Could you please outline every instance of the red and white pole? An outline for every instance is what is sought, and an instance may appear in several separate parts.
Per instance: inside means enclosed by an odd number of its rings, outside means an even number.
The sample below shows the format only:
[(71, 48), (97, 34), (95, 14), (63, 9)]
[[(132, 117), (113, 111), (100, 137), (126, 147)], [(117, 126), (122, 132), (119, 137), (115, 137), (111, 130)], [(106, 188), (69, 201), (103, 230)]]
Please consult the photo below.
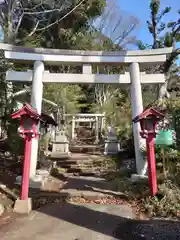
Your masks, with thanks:
[(32, 140), (32, 136), (31, 134), (27, 134), (26, 136), (25, 134), (25, 141), (24, 158), (23, 172), (22, 179), (22, 184), (21, 195), (20, 199), (22, 200), (26, 200), (28, 199), (29, 187), (30, 170), (31, 151)]
[(156, 164), (155, 155), (154, 138), (154, 134), (148, 134), (148, 137), (146, 139), (147, 150), (148, 166), (148, 175), (150, 187), (151, 192), (151, 196), (155, 196), (156, 195), (158, 191), (157, 185), (157, 181)]

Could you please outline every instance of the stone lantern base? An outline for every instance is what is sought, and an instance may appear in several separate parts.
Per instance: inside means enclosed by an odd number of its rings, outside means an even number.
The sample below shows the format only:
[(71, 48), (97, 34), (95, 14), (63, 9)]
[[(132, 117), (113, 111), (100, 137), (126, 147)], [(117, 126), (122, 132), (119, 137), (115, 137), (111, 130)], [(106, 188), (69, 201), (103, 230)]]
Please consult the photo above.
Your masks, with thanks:
[(68, 141), (66, 136), (65, 131), (59, 131), (56, 136), (55, 139), (56, 140), (52, 142), (53, 146), (52, 144), (52, 152), (50, 156), (52, 158), (66, 157), (70, 156), (71, 153), (69, 151), (69, 141)]
[(105, 144), (104, 155), (115, 155), (119, 153), (120, 151), (120, 144), (118, 140), (117, 139), (115, 140), (105, 140)]

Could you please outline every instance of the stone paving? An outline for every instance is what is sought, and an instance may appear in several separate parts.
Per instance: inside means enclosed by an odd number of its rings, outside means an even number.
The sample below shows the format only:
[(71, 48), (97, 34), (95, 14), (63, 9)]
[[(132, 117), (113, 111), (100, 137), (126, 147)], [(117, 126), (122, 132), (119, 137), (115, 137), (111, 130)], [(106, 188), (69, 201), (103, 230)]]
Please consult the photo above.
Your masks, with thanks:
[(47, 206), (43, 208), (38, 211), (32, 212), (29, 216), (17, 219), (14, 223), (4, 228), (0, 233), (0, 239), (7, 240), (30, 240), (34, 239), (39, 240), (96, 240), (114, 240), (113, 234), (119, 223), (125, 218), (134, 218), (135, 216), (131, 208), (125, 205), (108, 205), (86, 204), (72, 204), (68, 203), (63, 206), (57, 205), (53, 205)]
[[(28, 216), (17, 217), (9, 224), (0, 228), (0, 239), (5, 240), (62, 240), (125, 240), (152, 240), (180, 240), (180, 222), (176, 222), (164, 220), (136, 220), (136, 218), (131, 207), (125, 204), (118, 205), (110, 204), (99, 204), (85, 203), (83, 204), (71, 202), (67, 203), (55, 204), (52, 205), (48, 204), (41, 208), (34, 211)], [(78, 194), (79, 197), (83, 193), (89, 199), (96, 199), (101, 198), (101, 195), (114, 195), (114, 193), (111, 189), (112, 186), (107, 183), (104, 178), (86, 177), (71, 177), (67, 179), (67, 183), (64, 187), (64, 191), (61, 190), (58, 194), (68, 194), (71, 196)], [(117, 193), (116, 194), (121, 195), (121, 193)], [(48, 193), (51, 195), (54, 193)]]
[(7, 240), (62, 240), (118, 240), (180, 240), (180, 222), (176, 222), (164, 220), (136, 220), (132, 210), (128, 205), (109, 205), (87, 204), (81, 204), (67, 203), (64, 205), (58, 205), (56, 204), (47, 206), (31, 213), (29, 216), (17, 218), (16, 221), (0, 229), (0, 239)]
[(64, 185), (59, 194), (62, 196), (78, 197), (82, 197), (86, 199), (92, 200), (101, 199), (107, 197), (119, 196), (120, 197), (125, 197), (125, 194), (124, 194), (120, 192), (112, 191), (112, 184), (108, 182), (103, 178), (97, 177), (74, 176), (73, 176), (67, 178), (67, 184)]

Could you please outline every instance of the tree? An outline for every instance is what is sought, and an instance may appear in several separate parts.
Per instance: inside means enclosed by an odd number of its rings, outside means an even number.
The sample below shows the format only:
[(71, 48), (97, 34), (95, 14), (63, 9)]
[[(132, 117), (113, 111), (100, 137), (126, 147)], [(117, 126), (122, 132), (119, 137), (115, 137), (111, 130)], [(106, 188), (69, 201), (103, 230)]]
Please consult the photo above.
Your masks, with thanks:
[[(166, 81), (159, 89), (158, 99), (160, 103), (161, 103), (164, 98), (168, 98), (171, 96), (168, 92), (168, 86), (171, 82), (172, 76), (174, 80), (174, 75), (177, 75), (179, 71), (175, 61), (180, 53), (180, 48), (176, 48), (176, 43), (179, 42), (180, 38), (180, 18), (172, 22), (166, 23), (163, 22), (163, 17), (171, 11), (171, 7), (167, 7), (161, 11), (160, 10), (160, 1), (152, 1), (150, 4), (150, 12), (151, 10), (150, 20), (147, 21), (148, 28), (151, 35), (152, 35), (153, 41), (152, 45), (143, 44), (140, 40), (138, 43), (138, 45), (140, 49), (152, 48), (153, 49), (167, 47), (173, 47), (173, 51), (172, 52), (168, 57), (167, 61), (161, 66), (157, 69), (151, 69), (152, 71), (156, 70), (155, 71), (159, 70), (159, 71), (164, 73), (166, 77)], [(180, 10), (178, 13), (180, 14)]]
[[(99, 41), (100, 39), (103, 43), (104, 38), (112, 42), (109, 42), (113, 43), (114, 47), (117, 47), (113, 50), (123, 49), (121, 48), (127, 47), (128, 44), (131, 44), (136, 42), (136, 37), (134, 36), (136, 29), (137, 28), (139, 24), (139, 20), (135, 17), (128, 14), (124, 12), (117, 6), (116, 1), (111, 1), (109, 2), (108, 2), (102, 13), (99, 17), (95, 19), (92, 24), (99, 34)], [(112, 48), (112, 44), (111, 44), (111, 48)]]
[[(88, 29), (89, 24), (89, 20), (100, 15), (105, 4), (105, 0), (82, 0), (84, 1), (73, 0), (61, 1), (63, 0), (45, 1), (46, 0), (40, 1), (34, 0), (30, 1), (18, 0), (19, 1), (11, 0), (3, 0), (0, 5), (0, 23), (3, 28), (4, 34), (4, 42), (17, 45), (21, 45), (33, 47), (67, 48), (70, 48), (76, 45), (76, 36)], [(4, 75), (1, 75), (1, 82), (4, 86), (4, 90), (1, 92), (2, 106), (1, 104), (2, 115), (7, 116), (11, 112), (10, 105), (7, 105), (7, 92), (12, 94), (17, 90), (12, 88), (12, 85), (8, 86), (4, 80)], [(80, 90), (77, 86), (69, 86), (65, 88), (72, 93), (76, 90), (77, 95), (81, 95)], [(59, 91), (63, 93), (64, 89), (54, 87), (54, 90)], [(49, 89), (45, 87), (46, 94), (53, 89), (49, 87)], [(67, 98), (65, 102), (69, 102), (68, 106), (70, 105), (71, 99)], [(18, 69), (16, 64), (12, 67)], [(75, 107), (76, 100), (73, 98), (74, 104)], [(18, 68), (22, 68), (24, 66), (19, 65)], [(8, 69), (4, 69), (1, 71), (5, 72)], [(61, 69), (54, 69), (58, 72)], [(3, 57), (1, 61), (4, 61)], [(21, 86), (20, 90), (24, 86)], [(69, 93), (67, 97), (70, 97)], [(5, 116), (3, 119), (7, 119)], [(7, 108), (9, 108), (7, 112)]]
[(65, 1), (61, 0), (45, 1), (46, 0), (41, 1), (31, 0), (33, 1), (15, 0), (5, 0), (1, 2), (0, 9), (0, 23), (4, 30), (5, 36), (5, 42), (12, 43), (21, 43), (26, 40), (30, 37), (35, 34), (37, 35), (40, 34), (48, 29), (51, 29), (55, 26), (59, 28), (66, 25), (65, 29), (81, 24), (83, 25), (87, 23), (90, 18), (95, 17), (100, 14), (105, 4), (105, 0), (69, 0)]
[(57, 104), (58, 108), (63, 108), (63, 111), (66, 113), (75, 113), (79, 112), (81, 105), (78, 103), (85, 97), (81, 90), (81, 87), (78, 85), (73, 85), (55, 84), (50, 84), (45, 87), (44, 97), (48, 99), (49, 99)]
[[(134, 32), (137, 27), (139, 22), (137, 18), (128, 15), (121, 11), (114, 1), (109, 1), (107, 5), (102, 14), (91, 22), (91, 31), (87, 33), (84, 44), (83, 45), (83, 49), (93, 50), (114, 51), (120, 51), (125, 48), (126, 48), (128, 44), (135, 41)], [(121, 96), (121, 90), (118, 85), (104, 84), (96, 84), (89, 87), (85, 90), (93, 94), (88, 94), (89, 102), (94, 96), (94, 103), (91, 108), (96, 111), (106, 112), (108, 116), (109, 113), (112, 118), (112, 112), (117, 110), (116, 107), (118, 99), (121, 99), (116, 96)], [(97, 66), (93, 68), (93, 72), (99, 74), (110, 74), (114, 73), (118, 74), (123, 71), (122, 67), (102, 66)]]

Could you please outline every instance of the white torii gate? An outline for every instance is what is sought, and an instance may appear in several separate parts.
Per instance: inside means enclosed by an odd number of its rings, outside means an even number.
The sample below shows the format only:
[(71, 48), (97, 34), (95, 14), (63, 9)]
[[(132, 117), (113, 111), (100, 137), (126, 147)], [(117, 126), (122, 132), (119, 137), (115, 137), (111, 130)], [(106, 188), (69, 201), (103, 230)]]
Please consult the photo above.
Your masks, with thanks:
[[(5, 58), (13, 61), (34, 63), (33, 71), (22, 72), (8, 71), (6, 76), (6, 80), (23, 82), (32, 81), (31, 103), (36, 107), (38, 113), (41, 113), (42, 98), (43, 92), (43, 83), (73, 83), (94, 84), (98, 83), (109, 84), (113, 84), (122, 83), (131, 84), (132, 119), (133, 118), (142, 112), (143, 108), (142, 98), (141, 83), (161, 83), (165, 82), (165, 76), (162, 74), (150, 74), (140, 73), (140, 67), (160, 64), (165, 62), (167, 57), (166, 55), (172, 53), (172, 48), (167, 48), (148, 50), (127, 51), (115, 52), (91, 51), (66, 50), (35, 48), (26, 48), (0, 43), (0, 49), (5, 50)], [(138, 123), (133, 124), (134, 143), (135, 145), (136, 165), (137, 173), (140, 175), (144, 175), (146, 171), (146, 164), (143, 160), (141, 154), (141, 148), (142, 140), (139, 133), (140, 127)], [(92, 74), (92, 68), (91, 64), (109, 64), (129, 66), (129, 73), (121, 74), (112, 74), (108, 75), (102, 74)], [(65, 64), (82, 65), (83, 67), (82, 74), (66, 74), (62, 73), (58, 74), (44, 71), (44, 64), (53, 65)], [(38, 140), (34, 139), (32, 146), (32, 151), (30, 177), (36, 175)]]
[(95, 131), (96, 141), (98, 144), (99, 138), (99, 117), (101, 120), (100, 128), (101, 128), (100, 130), (101, 132), (104, 127), (104, 122), (105, 114), (89, 113), (85, 113), (83, 114), (64, 114), (65, 117), (72, 117), (72, 140), (76, 139), (75, 138), (75, 133), (74, 131), (76, 126), (74, 125), (78, 122), (86, 122), (90, 123), (95, 122)]

